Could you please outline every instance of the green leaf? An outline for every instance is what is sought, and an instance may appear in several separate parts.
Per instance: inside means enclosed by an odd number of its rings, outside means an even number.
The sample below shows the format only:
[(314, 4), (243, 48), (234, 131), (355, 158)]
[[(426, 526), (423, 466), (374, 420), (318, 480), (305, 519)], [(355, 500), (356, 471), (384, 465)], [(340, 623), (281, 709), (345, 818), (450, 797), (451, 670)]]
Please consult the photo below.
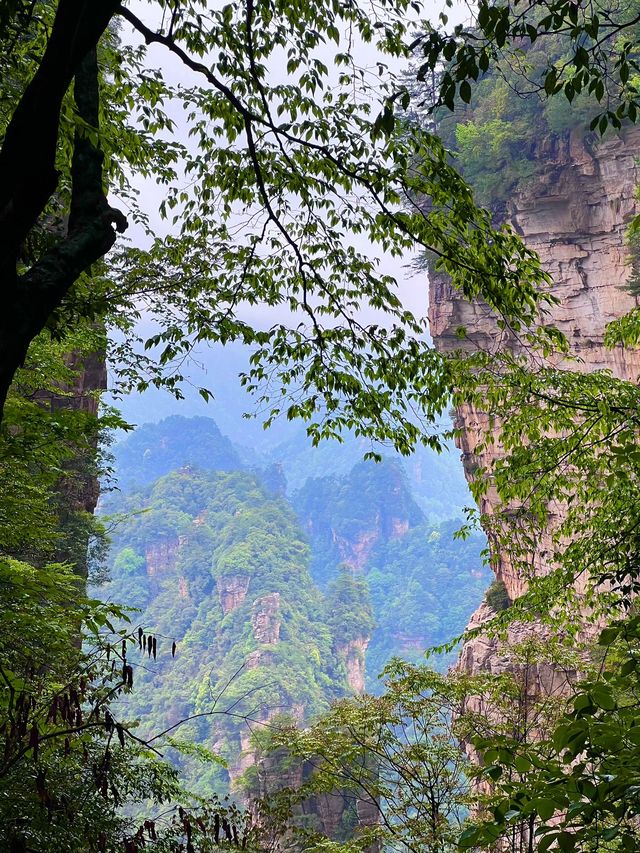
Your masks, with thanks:
[(548, 821), (554, 814), (556, 810), (556, 806), (553, 800), (539, 796), (531, 801), (531, 806), (538, 814), (543, 821)]

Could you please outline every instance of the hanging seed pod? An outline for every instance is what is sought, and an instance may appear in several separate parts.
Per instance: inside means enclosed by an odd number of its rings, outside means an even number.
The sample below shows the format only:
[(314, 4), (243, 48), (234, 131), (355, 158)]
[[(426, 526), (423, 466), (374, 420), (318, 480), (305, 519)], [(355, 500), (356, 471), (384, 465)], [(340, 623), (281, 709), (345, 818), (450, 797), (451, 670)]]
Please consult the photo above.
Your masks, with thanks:
[(214, 821), (214, 840), (216, 845), (220, 844), (219, 843), (220, 837), (220, 818), (219, 814), (215, 814)]
[(55, 725), (57, 722), (58, 700), (57, 695), (52, 701), (47, 718), (47, 722), (53, 722)]
[(156, 660), (157, 646), (157, 641), (155, 636), (154, 635), (152, 642), (152, 648), (153, 656), (154, 660)]
[(104, 722), (106, 730), (110, 733), (113, 729), (114, 725), (114, 720), (110, 712), (106, 709), (104, 717)]
[(144, 634), (143, 630), (140, 626), (138, 629), (138, 638), (139, 648), (142, 649), (142, 646)]
[(174, 640), (172, 644), (172, 646), (171, 653), (173, 658), (175, 658), (177, 647), (175, 640)]
[(39, 733), (37, 725), (34, 723), (31, 729), (29, 739), (29, 745), (33, 751), (33, 757), (34, 761), (38, 761)]
[(116, 726), (116, 730), (119, 742), (123, 749), (125, 745), (125, 740), (124, 731), (122, 725), (118, 723)]

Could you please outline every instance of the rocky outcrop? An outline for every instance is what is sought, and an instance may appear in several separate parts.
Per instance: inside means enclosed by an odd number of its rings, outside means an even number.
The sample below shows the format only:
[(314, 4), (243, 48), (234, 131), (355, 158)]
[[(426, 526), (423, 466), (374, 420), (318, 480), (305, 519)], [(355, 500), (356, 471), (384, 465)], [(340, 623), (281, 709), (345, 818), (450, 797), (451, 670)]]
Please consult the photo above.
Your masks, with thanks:
[(356, 570), (363, 570), (375, 546), (381, 538), (380, 519), (379, 514), (377, 514), (372, 528), (360, 532), (351, 539), (340, 535), (332, 531), (333, 541), (337, 547), (341, 562)]
[[(353, 831), (356, 836), (358, 829), (374, 825), (380, 820), (380, 811), (375, 801), (366, 795), (356, 796), (350, 792), (337, 790), (313, 794), (295, 806), (293, 820), (308, 829), (312, 828), (332, 840), (339, 838), (344, 829), (345, 816), (351, 824), (354, 816), (356, 824)], [(285, 788), (298, 789), (312, 777), (321, 758), (304, 761), (293, 761), (285, 748), (280, 748), (263, 757), (258, 764), (257, 785), (256, 795), (258, 799)], [(285, 837), (279, 834), (271, 849), (277, 852), (301, 853), (300, 841), (293, 836)], [(376, 842), (364, 849), (364, 853), (379, 853), (380, 847)]]
[(332, 540), (337, 549), (341, 562), (359, 571), (364, 569), (374, 549), (379, 542), (394, 538), (402, 538), (409, 531), (411, 524), (408, 518), (393, 517), (383, 520), (379, 511), (374, 518), (371, 528), (363, 530), (351, 538), (343, 536), (332, 530)]
[[(629, 275), (628, 252), (625, 241), (626, 226), (639, 209), (636, 194), (639, 172), (636, 159), (640, 150), (640, 129), (632, 128), (621, 137), (595, 142), (576, 132), (546, 145), (540, 154), (548, 165), (545, 173), (511, 199), (509, 219), (529, 247), (537, 252), (553, 280), (553, 292), (559, 301), (550, 311), (550, 319), (567, 337), (573, 354), (580, 358), (571, 369), (589, 371), (606, 368), (616, 377), (636, 382), (640, 373), (640, 352), (618, 348), (609, 351), (602, 343), (606, 325), (634, 307), (638, 301), (622, 288)], [(435, 346), (445, 352), (460, 349), (461, 341), (456, 330), (462, 326), (467, 331), (464, 346), (495, 350), (505, 341), (485, 305), (465, 301), (442, 274), (431, 275), (429, 319)], [(467, 405), (456, 412), (457, 425), (462, 429), (458, 442), (469, 479), (478, 463), (485, 466), (491, 459), (476, 454), (478, 439), (490, 428), (485, 412)], [(459, 664), (469, 672), (488, 671), (499, 673), (509, 666), (501, 645), (479, 637), (466, 644)], [(519, 575), (504, 552), (493, 553), (493, 568), (512, 601), (526, 590), (526, 579)], [(537, 690), (545, 694), (559, 689), (553, 668), (533, 674)], [(545, 553), (552, 550), (542, 538), (530, 559), (534, 572), (543, 574), (550, 568)], [(516, 644), (529, 629), (539, 633), (540, 627), (514, 626), (507, 644)], [(498, 502), (495, 495), (490, 492), (482, 499), (481, 512), (492, 515)], [(473, 617), (472, 624), (476, 628), (492, 613), (484, 604)], [(551, 527), (562, 513), (562, 507), (550, 507)]]
[(370, 641), (368, 637), (359, 637), (337, 646), (336, 650), (338, 655), (343, 661), (346, 669), (348, 685), (354, 693), (361, 694), (365, 692), (366, 661), (366, 650)]
[(275, 645), (279, 640), (281, 623), (280, 606), (281, 597), (279, 593), (275, 592), (262, 596), (254, 601), (251, 621), (254, 638), (257, 643), (268, 645)]
[(178, 537), (159, 540), (146, 549), (145, 554), (147, 573), (148, 577), (152, 577), (156, 578), (172, 574), (175, 570), (180, 542)]
[(247, 594), (249, 586), (250, 579), (248, 575), (237, 574), (239, 575), (228, 575), (217, 578), (216, 583), (219, 601), (224, 615), (226, 615), (242, 604)]
[(399, 651), (403, 654), (413, 654), (422, 652), (430, 646), (430, 639), (427, 635), (419, 633), (415, 634), (416, 635), (402, 632), (393, 633), (393, 638), (398, 647)]

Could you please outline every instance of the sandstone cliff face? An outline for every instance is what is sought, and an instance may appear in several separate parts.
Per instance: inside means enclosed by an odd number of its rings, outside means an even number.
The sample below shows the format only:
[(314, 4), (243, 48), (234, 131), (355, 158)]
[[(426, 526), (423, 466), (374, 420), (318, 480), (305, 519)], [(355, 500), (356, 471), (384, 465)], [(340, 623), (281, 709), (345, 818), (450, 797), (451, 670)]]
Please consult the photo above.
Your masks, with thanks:
[(240, 574), (236, 575), (228, 575), (218, 578), (216, 582), (219, 600), (224, 615), (228, 615), (227, 614), (241, 605), (245, 598), (249, 587), (250, 579), (248, 575)]
[(168, 575), (174, 573), (180, 544), (179, 538), (175, 537), (153, 542), (145, 551), (145, 557), (147, 573), (148, 577), (159, 577)]
[[(36, 394), (37, 401), (44, 407), (54, 411), (68, 409), (85, 412), (93, 416), (97, 416), (99, 395), (107, 386), (107, 373), (104, 352), (96, 352), (82, 356), (75, 352), (69, 352), (63, 360), (74, 373), (73, 381), (61, 387), (60, 392), (42, 391)], [(85, 434), (86, 444), (82, 449), (78, 446), (74, 457), (65, 464), (65, 476), (60, 479), (56, 489), (67, 514), (94, 513), (99, 497), (99, 482), (94, 470), (98, 446), (98, 432), (92, 425)], [(63, 545), (56, 555), (57, 560), (74, 562), (76, 572), (86, 580), (88, 540), (70, 552)]]
[(339, 656), (344, 661), (347, 674), (347, 682), (354, 693), (361, 694), (365, 692), (365, 677), (366, 673), (365, 662), (366, 650), (369, 644), (369, 637), (360, 637), (338, 646), (336, 650)]
[(252, 622), (252, 628), (255, 641), (261, 644), (274, 645), (279, 641), (281, 622), (280, 608), (281, 598), (279, 593), (275, 592), (263, 596), (255, 601), (253, 605)]
[[(553, 291), (560, 303), (551, 310), (551, 319), (566, 336), (574, 353), (581, 360), (571, 368), (587, 372), (607, 367), (618, 378), (636, 382), (640, 373), (640, 352), (620, 349), (608, 350), (602, 345), (605, 326), (634, 307), (637, 300), (622, 288), (629, 275), (625, 231), (630, 220), (639, 210), (634, 193), (640, 177), (636, 161), (640, 151), (640, 128), (627, 131), (623, 137), (588, 144), (578, 132), (549, 144), (541, 154), (549, 165), (544, 174), (516, 195), (510, 203), (510, 221), (529, 247), (537, 252), (554, 282)], [(435, 346), (445, 352), (461, 348), (455, 329), (463, 325), (467, 332), (466, 346), (494, 350), (501, 344), (501, 335), (484, 305), (466, 303), (441, 274), (431, 276), (429, 319)], [(489, 460), (475, 455), (478, 439), (489, 425), (485, 414), (468, 405), (455, 413), (462, 433), (459, 443), (468, 478), (477, 462), (484, 466)], [(461, 666), (470, 672), (505, 670), (504, 653), (495, 641), (479, 638), (468, 643), (461, 655)], [(493, 567), (512, 601), (525, 591), (527, 582), (514, 571), (506, 554), (494, 553)], [(544, 573), (548, 567), (543, 553), (549, 544), (541, 540), (530, 561), (535, 572)], [(540, 692), (546, 693), (558, 689), (553, 672), (535, 674)], [(491, 492), (482, 500), (481, 511), (491, 515), (498, 501)], [(484, 604), (473, 617), (474, 628), (492, 614)], [(509, 643), (516, 643), (527, 629), (521, 626), (512, 630)], [(551, 508), (552, 515), (563, 510)]]

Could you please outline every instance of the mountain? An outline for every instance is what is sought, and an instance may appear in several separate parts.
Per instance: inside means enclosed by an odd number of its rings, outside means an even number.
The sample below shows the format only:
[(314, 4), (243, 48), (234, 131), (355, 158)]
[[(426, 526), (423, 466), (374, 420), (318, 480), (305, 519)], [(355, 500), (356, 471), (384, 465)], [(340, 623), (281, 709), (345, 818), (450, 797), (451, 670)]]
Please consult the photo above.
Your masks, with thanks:
[[(436, 524), (428, 520), (414, 499), (409, 481), (402, 467), (394, 460), (385, 459), (380, 464), (360, 462), (345, 477), (312, 478), (292, 497), (292, 503), (311, 543), (311, 574), (322, 587), (330, 582), (342, 566), (347, 566), (367, 583), (376, 627), (366, 651), (367, 689), (375, 690), (378, 675), (393, 655), (419, 661), (425, 649), (442, 644), (461, 634), (470, 614), (481, 600), (492, 574), (482, 561), (486, 540), (480, 532), (463, 540), (454, 537), (459, 525), (457, 518)], [(448, 656), (440, 665), (452, 661)]]
[(244, 467), (239, 455), (228, 438), (223, 436), (214, 420), (200, 416), (188, 418), (176, 414), (155, 423), (146, 423), (133, 431), (131, 435), (116, 445), (113, 452), (115, 470), (119, 487), (124, 491), (150, 484), (160, 477), (184, 466), (190, 466), (204, 470), (233, 471)]
[(303, 488), (310, 478), (324, 477), (328, 474), (346, 476), (358, 462), (362, 461), (366, 452), (373, 448), (388, 459), (393, 459), (405, 472), (415, 501), (426, 515), (435, 520), (442, 520), (461, 514), (461, 508), (471, 501), (457, 450), (447, 445), (441, 454), (431, 449), (419, 447), (410, 457), (402, 457), (386, 447), (379, 446), (373, 447), (369, 441), (358, 438), (350, 434), (346, 435), (343, 443), (328, 440), (313, 448), (303, 428), (298, 426), (298, 430), (292, 437), (268, 450), (268, 458), (281, 465), (285, 474), (290, 492), (295, 492)]
[[(146, 489), (116, 499), (112, 509), (126, 511), (134, 506), (147, 508), (119, 524), (111, 552), (111, 581), (101, 594), (141, 609), (140, 622), (159, 638), (159, 659), (145, 662), (136, 673), (136, 688), (127, 707), (130, 714), (143, 717), (146, 732), (157, 733), (195, 714), (205, 714), (194, 724), (178, 728), (179, 737), (189, 736), (224, 759), (227, 767), (215, 762), (204, 771), (186, 767), (200, 790), (223, 790), (251, 766), (250, 727), (267, 723), (274, 715), (287, 713), (302, 721), (323, 709), (332, 698), (363, 687), (363, 670), (351, 645), (366, 642), (371, 620), (365, 588), (347, 584), (340, 605), (352, 610), (348, 629), (329, 615), (336, 592), (326, 600), (311, 579), (308, 569), (310, 549), (287, 501), (270, 496), (254, 474), (246, 472), (209, 472), (183, 469), (162, 477)], [(175, 660), (168, 654), (173, 640), (178, 646)]]
[[(197, 354), (189, 369), (189, 382), (183, 389), (185, 400), (177, 401), (166, 391), (150, 388), (143, 395), (131, 394), (117, 403), (125, 419), (139, 425), (133, 436), (142, 431), (151, 438), (151, 422), (161, 422), (179, 411), (185, 421), (214, 420), (223, 434), (231, 437), (234, 451), (245, 468), (263, 468), (271, 463), (281, 465), (290, 492), (302, 488), (309, 477), (320, 477), (329, 474), (344, 475), (372, 449), (397, 460), (408, 474), (415, 500), (432, 520), (443, 520), (461, 514), (461, 509), (471, 501), (457, 451), (451, 443), (441, 454), (427, 448), (418, 448), (411, 457), (403, 458), (387, 447), (376, 446), (347, 432), (343, 442), (326, 441), (314, 448), (302, 423), (279, 418), (266, 431), (256, 410), (256, 401), (240, 385), (238, 374), (247, 369), (251, 348), (236, 343), (208, 347)], [(211, 386), (215, 398), (206, 403), (196, 389), (201, 385)], [(201, 456), (196, 464), (204, 469), (212, 468)], [(447, 429), (450, 423), (445, 418), (440, 428)], [(171, 469), (156, 471), (156, 477)], [(139, 460), (134, 458), (134, 465), (139, 466)]]
[[(300, 426), (283, 418), (276, 420), (269, 430), (264, 430), (255, 399), (241, 385), (238, 375), (247, 370), (252, 349), (239, 342), (224, 344), (203, 345), (182, 368), (187, 380), (180, 388), (184, 399), (176, 400), (167, 390), (150, 387), (142, 393), (133, 393), (113, 401), (126, 420), (135, 426), (160, 421), (168, 416), (178, 413), (188, 418), (199, 417), (213, 418), (224, 434), (233, 436), (234, 442), (258, 453), (288, 440), (300, 431)], [(199, 393), (199, 387), (205, 387), (213, 393), (213, 399), (205, 401)]]
[(321, 584), (325, 584), (334, 575), (337, 564), (344, 563), (356, 570), (362, 570), (367, 563), (376, 545), (404, 535), (408, 530), (424, 521), (424, 514), (412, 497), (405, 473), (398, 463), (385, 459), (379, 463), (365, 461), (355, 465), (347, 475), (342, 477), (332, 476), (308, 479), (305, 486), (293, 495), (292, 502), (312, 544), (312, 575)]
[[(364, 447), (349, 438), (332, 459), (308, 447), (306, 477), (299, 489), (287, 488), (287, 472), (302, 481), (304, 451), (299, 436), (275, 447), (251, 448), (260, 464), (247, 468), (251, 452), (240, 453), (211, 418), (172, 416), (137, 429), (113, 449), (114, 461), (121, 488), (104, 497), (102, 508), (114, 527), (109, 562), (110, 582), (99, 591), (102, 596), (140, 609), (133, 618), (159, 639), (158, 659), (141, 663), (126, 712), (144, 719), (146, 733), (157, 733), (197, 714), (197, 721), (177, 726), (178, 740), (193, 739), (206, 765), (198, 766), (194, 753), (181, 754), (179, 744), (169, 752), (199, 791), (221, 791), (250, 782), (254, 757), (250, 731), (283, 713), (308, 720), (340, 695), (377, 689), (377, 675), (394, 654), (418, 661), (426, 647), (444, 642), (461, 632), (489, 581), (480, 556), (485, 543), (480, 534), (465, 541), (454, 539), (461, 504), (432, 468), (433, 454), (424, 453), (422, 474), (433, 494), (437, 491), (446, 522), (426, 513), (415, 495), (415, 481), (398, 457), (363, 462)], [(178, 646), (175, 660), (168, 654), (174, 639)]]

